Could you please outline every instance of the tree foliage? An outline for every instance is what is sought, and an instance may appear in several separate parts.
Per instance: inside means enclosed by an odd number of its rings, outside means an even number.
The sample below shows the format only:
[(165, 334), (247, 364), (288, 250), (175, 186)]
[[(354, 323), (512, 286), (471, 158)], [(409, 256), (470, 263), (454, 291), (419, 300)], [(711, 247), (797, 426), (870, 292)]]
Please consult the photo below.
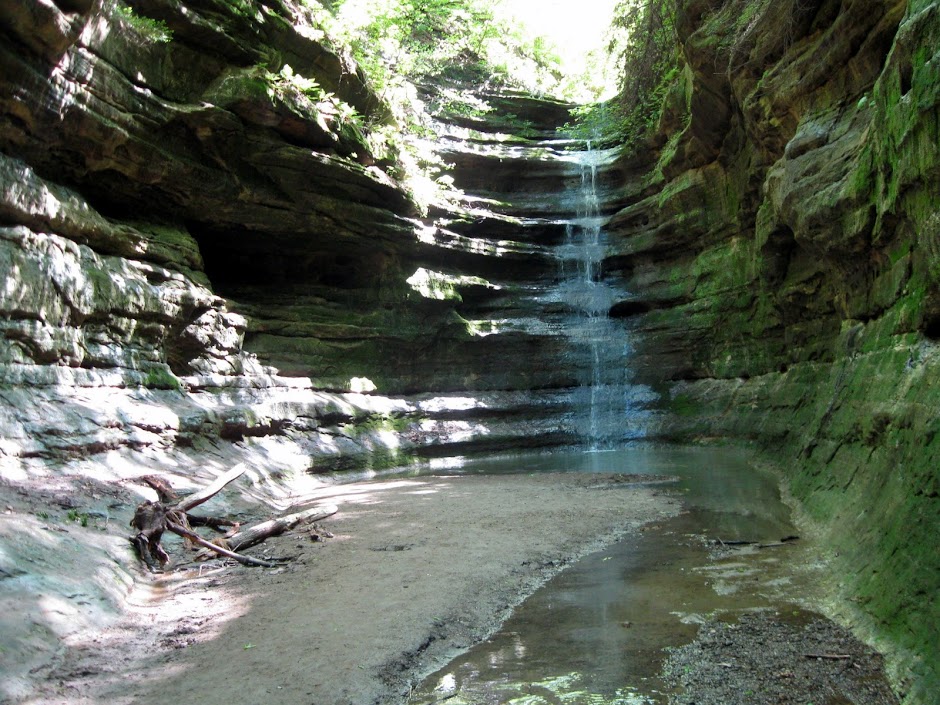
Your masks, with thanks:
[(606, 50), (610, 56), (619, 77), (619, 94), (612, 100), (587, 106), (576, 111), (574, 128), (578, 136), (605, 139), (628, 145), (637, 145), (656, 125), (662, 111), (664, 98), (678, 74), (680, 65), (679, 47), (675, 27), (677, 0), (621, 0), (615, 8)]
[(390, 121), (365, 120), (358, 126), (371, 151), (390, 175), (404, 184), (422, 209), (448, 189), (442, 159), (424, 138), (433, 136), (432, 112), (463, 115), (488, 113), (491, 109), (480, 96), (482, 90), (499, 87), (523, 88), (535, 92), (548, 92), (560, 81), (560, 61), (547, 40), (530, 38), (505, 23), (494, 10), (495, 0), (303, 0), (322, 37), (340, 51), (349, 51), (395, 119)]
[(627, 40), (620, 56), (622, 82), (621, 87), (622, 106), (628, 117), (627, 129), (635, 134), (647, 129), (655, 123), (661, 109), (663, 98), (678, 70), (679, 62), (679, 46), (676, 34), (676, 0), (648, 0), (642, 3), (629, 1), (618, 4), (612, 24), (626, 35)]
[(332, 32), (353, 49), (354, 55), (376, 84), (382, 88), (397, 81), (474, 84), (478, 86), (509, 85), (539, 91), (549, 91), (561, 78), (558, 68), (559, 61), (548, 42), (541, 38), (529, 39), (497, 17), (489, 0), (339, 0), (331, 4), (335, 19)]

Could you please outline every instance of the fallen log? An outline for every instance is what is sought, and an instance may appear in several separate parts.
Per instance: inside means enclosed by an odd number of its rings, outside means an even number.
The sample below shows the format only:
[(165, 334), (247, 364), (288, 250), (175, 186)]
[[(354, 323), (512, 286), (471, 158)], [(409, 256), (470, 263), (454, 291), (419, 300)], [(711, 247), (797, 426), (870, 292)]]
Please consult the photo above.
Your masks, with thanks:
[(243, 555), (208, 541), (172, 521), (167, 521), (167, 529), (205, 548), (224, 556), (232, 558), (246, 565), (274, 568), (277, 564), (266, 561), (249, 556)]
[(159, 502), (169, 505), (179, 501), (180, 498), (178, 494), (168, 483), (165, 479), (154, 475), (147, 475), (136, 478), (137, 481), (147, 485), (157, 493)]
[(766, 543), (750, 540), (722, 540), (720, 537), (715, 539), (712, 543), (727, 547), (735, 547), (756, 545), (759, 549), (782, 546), (797, 540), (799, 540), (799, 536), (792, 535), (783, 537), (777, 542), (770, 542)]
[[(336, 505), (320, 505), (239, 531), (237, 523), (223, 518), (198, 516), (187, 514), (192, 509), (208, 500), (246, 472), (246, 467), (240, 464), (203, 489), (181, 498), (163, 479), (150, 475), (138, 479), (158, 492), (159, 502), (146, 501), (139, 505), (130, 523), (138, 532), (131, 540), (142, 560), (152, 569), (162, 568), (171, 558), (159, 543), (166, 530), (183, 537), (188, 544), (194, 544), (247, 565), (274, 567), (276, 564), (240, 554), (238, 550), (260, 543), (270, 536), (281, 534), (301, 523), (323, 519), (337, 512)], [(218, 530), (225, 526), (236, 529), (231, 535), (214, 542), (204, 539), (193, 530), (192, 526), (209, 526)]]
[(717, 537), (716, 542), (724, 546), (739, 546), (752, 545), (756, 543), (756, 541), (742, 540), (723, 540)]
[(230, 471), (216, 480), (204, 489), (189, 495), (183, 498), (174, 505), (174, 509), (184, 512), (188, 512), (192, 509), (208, 500), (236, 479), (243, 475), (247, 468), (242, 464), (238, 464)]
[(337, 505), (319, 505), (309, 509), (260, 523), (237, 532), (223, 541), (231, 550), (236, 551), (253, 546), (272, 536), (276, 536), (294, 528), (300, 524), (322, 520), (338, 512)]
[(130, 523), (132, 527), (137, 528), (138, 532), (131, 540), (142, 560), (152, 569), (158, 564), (161, 566), (166, 564), (169, 560), (169, 556), (160, 544), (162, 536), (166, 529), (166, 521), (167, 507), (160, 502), (148, 502), (139, 505)]
[[(215, 487), (221, 485), (220, 489), (244, 473), (244, 469), (240, 465), (202, 491), (181, 497), (168, 483), (165, 479), (154, 475), (147, 475), (136, 478), (136, 481), (147, 485), (157, 493), (159, 503), (168, 507), (180, 508), (184, 502), (194, 507), (203, 501), (202, 497), (208, 493), (209, 498), (219, 490), (213, 491)], [(224, 531), (223, 527), (237, 527), (238, 523), (227, 519), (197, 515), (192, 514), (185, 510), (187, 514), (188, 523), (190, 527), (201, 526), (208, 526), (219, 531)]]

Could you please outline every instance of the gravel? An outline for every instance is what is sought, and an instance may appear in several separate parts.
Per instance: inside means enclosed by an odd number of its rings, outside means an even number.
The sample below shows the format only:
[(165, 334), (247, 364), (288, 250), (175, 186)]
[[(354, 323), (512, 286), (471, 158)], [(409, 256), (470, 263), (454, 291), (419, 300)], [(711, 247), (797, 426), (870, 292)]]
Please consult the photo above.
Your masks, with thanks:
[(886, 680), (881, 657), (841, 627), (815, 613), (794, 609), (791, 613), (763, 612), (743, 615), (735, 622), (712, 621), (704, 625), (693, 642), (672, 652), (664, 667), (667, 681), (680, 691), (670, 697), (670, 705), (890, 705), (898, 703)]

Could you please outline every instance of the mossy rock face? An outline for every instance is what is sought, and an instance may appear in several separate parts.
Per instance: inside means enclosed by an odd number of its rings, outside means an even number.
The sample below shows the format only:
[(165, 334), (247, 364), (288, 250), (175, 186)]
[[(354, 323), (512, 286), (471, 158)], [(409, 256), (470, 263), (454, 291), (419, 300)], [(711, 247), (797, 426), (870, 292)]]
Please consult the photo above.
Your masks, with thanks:
[(152, 367), (146, 374), (143, 381), (143, 386), (150, 389), (171, 390), (181, 391), (181, 381), (166, 367)]
[[(857, 624), (884, 648), (894, 645), (896, 675), (909, 703), (924, 703), (940, 687), (937, 606), (925, 597), (936, 584), (940, 530), (935, 410), (940, 330), (938, 176), (940, 172), (940, 83), (935, 52), (940, 43), (940, 3), (884, 2), (826, 10), (817, 16), (781, 17), (792, 5), (739, 1), (703, 13), (700, 3), (686, 2), (679, 29), (692, 90), (690, 123), (681, 132), (651, 140), (664, 146), (658, 167), (647, 174), (647, 187), (610, 222), (616, 266), (635, 300), (630, 318), (638, 379), (658, 385), (667, 414), (657, 416), (660, 435), (679, 440), (726, 437), (759, 442), (780, 465), (794, 494), (837, 552)], [(695, 95), (708, 91), (729, 97), (735, 115), (723, 123), (697, 109)], [(707, 144), (718, 157), (704, 166), (684, 157)], [(724, 64), (737, 55), (740, 68), (719, 76), (711, 67)], [(791, 28), (785, 42), (779, 27)], [(750, 17), (738, 30), (734, 20)]]
[(937, 684), (930, 660), (936, 645), (936, 626), (940, 612), (931, 596), (940, 562), (935, 546), (940, 515), (937, 438), (940, 428), (935, 414), (924, 412), (940, 403), (936, 387), (927, 381), (940, 373), (940, 358), (932, 346), (905, 344), (904, 338), (894, 338), (888, 345), (832, 366), (807, 363), (792, 366), (785, 375), (770, 374), (745, 380), (714, 380), (678, 385), (668, 408), (677, 415), (663, 425), (662, 433), (674, 438), (717, 437), (756, 438), (773, 449), (770, 458), (787, 477), (790, 489), (839, 555), (836, 563), (844, 572), (842, 599), (849, 598), (860, 607), (858, 626), (883, 648), (895, 654), (897, 677), (910, 679), (913, 671), (911, 702), (922, 702)]

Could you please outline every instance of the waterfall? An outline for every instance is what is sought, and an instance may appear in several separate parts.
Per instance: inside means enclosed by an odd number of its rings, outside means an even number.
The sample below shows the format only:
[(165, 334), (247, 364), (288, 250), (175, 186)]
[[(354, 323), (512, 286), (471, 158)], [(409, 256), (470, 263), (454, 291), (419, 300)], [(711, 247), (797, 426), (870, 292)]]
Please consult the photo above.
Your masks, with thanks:
[(594, 150), (588, 141), (586, 151), (576, 154), (581, 173), (580, 186), (572, 195), (575, 215), (566, 225), (566, 242), (559, 248), (560, 272), (559, 298), (571, 312), (565, 324), (566, 334), (572, 344), (569, 362), (578, 370), (581, 384), (574, 394), (574, 416), (572, 424), (576, 433), (592, 451), (608, 449), (643, 434), (636, 422), (645, 416), (642, 402), (649, 398), (650, 390), (629, 384), (628, 361), (629, 335), (622, 322), (609, 318), (611, 305), (625, 297), (625, 293), (604, 280), (603, 262), (607, 248), (606, 219), (601, 212), (597, 181), (599, 165), (605, 160), (605, 153)]

